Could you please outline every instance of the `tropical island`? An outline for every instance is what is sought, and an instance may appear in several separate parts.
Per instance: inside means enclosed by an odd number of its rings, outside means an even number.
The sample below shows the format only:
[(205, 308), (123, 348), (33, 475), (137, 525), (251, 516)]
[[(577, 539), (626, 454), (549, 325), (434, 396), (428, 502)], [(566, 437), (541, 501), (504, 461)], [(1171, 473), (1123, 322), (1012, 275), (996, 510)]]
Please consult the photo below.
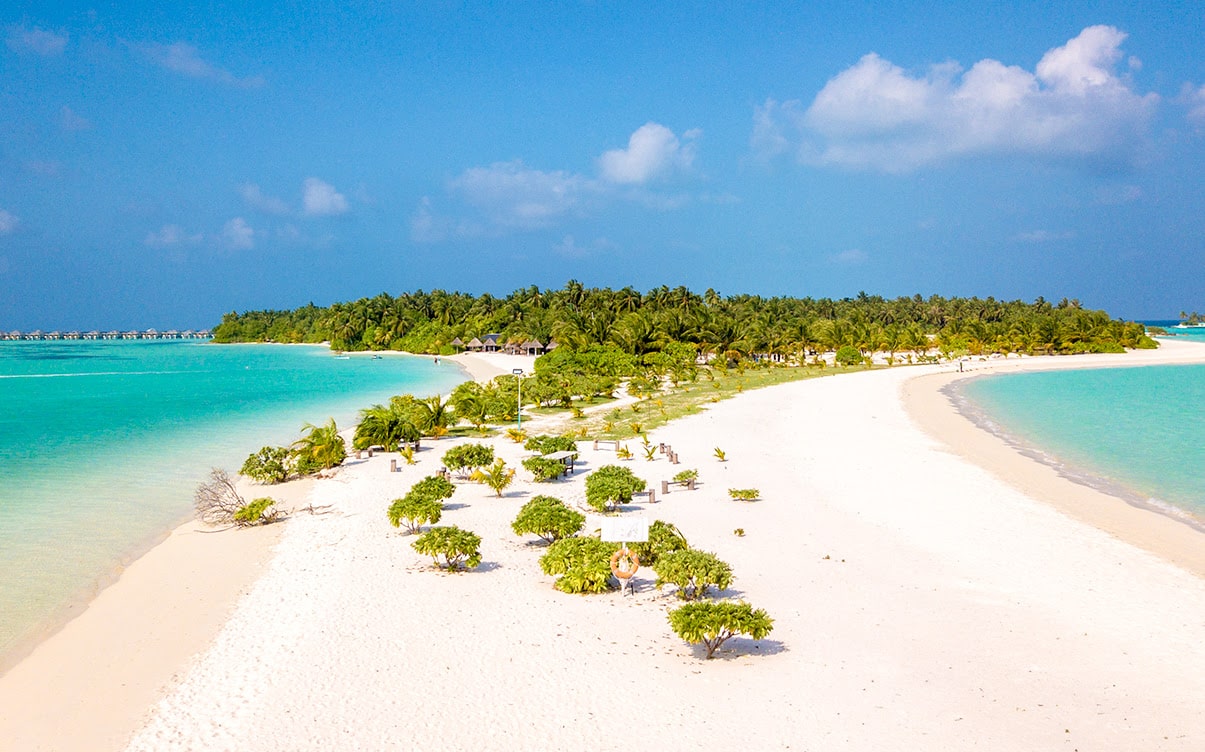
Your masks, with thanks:
[(629, 286), (618, 290), (585, 287), (572, 279), (560, 290), (542, 290), (534, 285), (501, 297), (434, 290), (364, 298), (323, 308), (312, 304), (289, 311), (251, 311), (226, 314), (213, 332), (215, 342), (329, 343), (334, 350), (389, 350), (448, 355), (462, 350), (471, 339), (494, 333), (503, 347), (552, 342), (576, 352), (598, 345), (639, 358), (678, 345), (692, 347), (704, 361), (722, 357), (730, 362), (767, 358), (803, 364), (821, 354), (852, 346), (860, 355), (937, 352), (946, 355), (1106, 353), (1157, 346), (1140, 323), (1123, 321), (1065, 298), (1054, 305), (1041, 297), (1032, 302), (917, 295), (890, 299), (864, 293), (842, 300), (741, 295), (723, 297), (711, 288), (700, 295), (684, 287), (658, 287), (644, 294)]
[[(661, 746), (731, 744), (777, 747), (841, 726), (848, 713), (877, 724), (867, 738), (909, 740), (924, 749), (932, 729), (873, 719), (899, 695), (927, 719), (958, 703), (1003, 748), (1017, 738), (1017, 707), (1026, 738), (1146, 741), (1156, 732), (1192, 733), (1191, 693), (1151, 693), (1145, 681), (1156, 667), (1182, 685), (1200, 662), (1173, 671), (1152, 654), (1118, 666), (1106, 659), (1145, 644), (1137, 634), (1188, 629), (1184, 598), (1204, 571), (1197, 530), (1069, 481), (1028, 458), (999, 477), (981, 470), (980, 442), (1007, 459), (1017, 453), (964, 420), (939, 390), (953, 380), (996, 372), (1205, 361), (1201, 346), (1173, 340), (1157, 349), (1141, 327), (1077, 305), (958, 299), (820, 301), (679, 295), (680, 308), (649, 295), (573, 290), (572, 284), (531, 307), (456, 294), (420, 293), (296, 311), (230, 314), (218, 329), (221, 340), (325, 341), (353, 352), (387, 344), (437, 354), (488, 332), (499, 351), (452, 355), (473, 377), (445, 395), (403, 395), (362, 409), (355, 427), (316, 417), (290, 446), (265, 446), (246, 457), (239, 478), (216, 472), (199, 491), (197, 512), (234, 530), (214, 535), (198, 522), (175, 531), (42, 650), (0, 680), (0, 699), (47, 710), (0, 719), (15, 739), (111, 739), (111, 749), (272, 748), (410, 739), (417, 747), (480, 748), (485, 727), (501, 745), (528, 738), (531, 718), (560, 746), (579, 747), (628, 727), (633, 706), (668, 721), (639, 727), (642, 742)], [(1152, 719), (1117, 731), (1098, 727), (1101, 709), (1116, 694)], [(622, 545), (601, 535), (609, 520), (647, 520), (647, 540)], [(398, 676), (437, 676), (473, 701), (451, 703)], [(600, 708), (602, 721), (556, 725), (565, 705)], [(56, 723), (61, 697), (95, 697), (73, 714), (89, 726)], [(504, 351), (535, 339), (558, 345), (538, 357)], [(751, 722), (700, 728), (694, 719), (735, 713)], [(1091, 694), (1048, 717), (1043, 698)], [(149, 668), (132, 659), (149, 648), (168, 656)], [(78, 654), (105, 655), (87, 672), (72, 661)], [(178, 583), (194, 580), (216, 591), (204, 598)], [(799, 697), (822, 716), (815, 722), (792, 706)], [(177, 630), (147, 627), (170, 611)], [(458, 300), (435, 317), (431, 299)], [(956, 724), (937, 729), (946, 741), (963, 733)], [(1017, 674), (1016, 665), (1045, 665), (1049, 671)], [(1110, 724), (1127, 711), (1105, 708)], [(116, 682), (131, 690), (95, 692)], [(684, 696), (698, 712), (681, 714)]]

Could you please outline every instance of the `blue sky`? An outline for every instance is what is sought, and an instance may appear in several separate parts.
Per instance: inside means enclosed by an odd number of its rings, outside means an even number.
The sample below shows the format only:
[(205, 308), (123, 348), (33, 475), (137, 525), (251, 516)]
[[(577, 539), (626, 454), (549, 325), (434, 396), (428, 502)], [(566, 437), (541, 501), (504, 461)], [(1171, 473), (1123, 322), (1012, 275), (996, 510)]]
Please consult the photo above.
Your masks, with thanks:
[(225, 311), (319, 304), (421, 288), (503, 293), (522, 286), (560, 287), (570, 277), (595, 286), (678, 286), (732, 293), (809, 296), (944, 294), (1029, 299), (1070, 297), (1125, 317), (1163, 317), (1205, 305), (1205, 16), (1196, 3), (1022, 3), (844, 2), (715, 4), (594, 2), (477, 4), (449, 2), (225, 5), (121, 2), (117, 7), (17, 2), (0, 14), (0, 328), (208, 327)]

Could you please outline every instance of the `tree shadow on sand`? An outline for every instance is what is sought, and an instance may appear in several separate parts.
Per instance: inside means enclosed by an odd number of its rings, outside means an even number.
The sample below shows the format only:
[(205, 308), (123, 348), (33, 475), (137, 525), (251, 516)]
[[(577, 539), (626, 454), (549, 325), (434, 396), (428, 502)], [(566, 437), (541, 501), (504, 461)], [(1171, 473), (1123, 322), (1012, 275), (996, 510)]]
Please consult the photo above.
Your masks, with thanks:
[[(776, 655), (789, 651), (783, 642), (769, 639), (755, 640), (745, 637), (733, 637), (725, 641), (712, 657), (712, 660), (734, 660), (749, 657)], [(693, 649), (697, 658), (706, 659), (706, 648), (701, 645), (694, 645)]]

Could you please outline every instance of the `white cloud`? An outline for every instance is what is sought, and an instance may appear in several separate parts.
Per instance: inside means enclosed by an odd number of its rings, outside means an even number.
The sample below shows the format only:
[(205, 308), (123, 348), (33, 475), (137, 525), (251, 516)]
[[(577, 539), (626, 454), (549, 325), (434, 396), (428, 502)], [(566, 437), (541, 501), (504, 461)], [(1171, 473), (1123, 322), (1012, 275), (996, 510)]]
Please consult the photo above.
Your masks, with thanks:
[(70, 107), (65, 106), (60, 109), (59, 123), (62, 130), (70, 132), (87, 130), (92, 128), (92, 122), (74, 112)]
[(684, 146), (670, 129), (657, 123), (649, 122), (639, 128), (630, 136), (627, 148), (606, 151), (598, 159), (602, 179), (621, 184), (641, 184), (675, 170), (688, 168), (694, 160), (694, 145), (689, 141), (702, 133), (697, 129), (688, 130), (683, 137), (689, 140)]
[(142, 51), (154, 63), (166, 69), (188, 77), (214, 81), (243, 88), (255, 88), (263, 85), (264, 79), (260, 76), (240, 77), (201, 58), (195, 47), (182, 41), (170, 44), (151, 43), (141, 46)]
[(833, 263), (848, 265), (856, 265), (865, 263), (868, 259), (868, 255), (860, 249), (855, 248), (845, 250), (832, 255), (830, 259)]
[(163, 248), (184, 245), (195, 245), (202, 240), (202, 234), (187, 234), (180, 226), (173, 224), (165, 224), (157, 231), (149, 232), (144, 240), (144, 244), (150, 247)]
[(584, 245), (578, 244), (572, 235), (565, 235), (562, 240), (554, 244), (551, 249), (559, 255), (571, 258), (582, 258), (615, 248), (615, 244), (604, 237), (600, 237)]
[(43, 56), (57, 55), (63, 52), (67, 44), (69, 38), (66, 33), (58, 33), (47, 31), (37, 27), (30, 29), (13, 26), (8, 29), (9, 33), (6, 41), (11, 50), (22, 52), (29, 52)]
[(1069, 231), (1059, 232), (1053, 232), (1042, 229), (1032, 231), (1019, 233), (1016, 237), (1017, 240), (1030, 243), (1045, 243), (1060, 240), (1070, 239), (1074, 237), (1074, 233)]
[(238, 250), (244, 250), (253, 248), (255, 243), (254, 238), (255, 232), (242, 217), (236, 217), (225, 223), (221, 236), (227, 247)]
[(1200, 127), (1205, 127), (1205, 84), (1196, 89), (1190, 85), (1186, 84), (1178, 101), (1186, 105), (1188, 109), (1186, 116), (1190, 123)]
[(257, 210), (267, 214), (276, 215), (285, 215), (289, 213), (289, 207), (283, 200), (277, 197), (265, 195), (257, 184), (247, 183), (239, 186), (239, 192), (248, 205)]
[(303, 207), (305, 214), (312, 216), (334, 215), (346, 213), (349, 209), (349, 205), (345, 197), (335, 190), (333, 186), (315, 177), (305, 179), (303, 186)]
[(483, 212), (494, 223), (507, 227), (532, 228), (547, 226), (552, 220), (575, 210), (590, 193), (596, 192), (597, 186), (591, 181), (579, 175), (562, 171), (547, 172), (528, 168), (519, 159), (466, 170), (448, 186), (467, 203)]
[[(434, 212), (430, 197), (423, 198), (410, 220), (412, 238), (417, 242), (433, 242), (453, 237), (473, 237), (549, 227), (568, 216), (586, 216), (607, 203), (624, 202), (636, 203), (660, 211), (674, 210), (692, 199), (688, 196), (654, 192), (641, 184), (691, 166), (695, 151), (693, 141), (702, 133), (696, 128), (683, 133), (684, 143), (665, 126), (650, 121), (630, 135), (627, 148), (607, 151), (598, 158), (599, 178), (564, 170), (547, 171), (531, 168), (519, 159), (466, 169), (447, 184), (449, 194), (470, 210), (472, 217), (459, 219)], [(708, 196), (703, 199), (718, 202), (732, 200), (729, 196)]]
[(805, 110), (798, 101), (779, 103), (771, 99), (754, 112), (753, 149), (764, 156), (793, 150), (803, 162), (898, 172), (962, 156), (1023, 154), (1039, 156), (1133, 162), (1144, 144), (1145, 131), (1159, 96), (1138, 94), (1113, 70), (1121, 56), (1120, 45), (1127, 35), (1111, 26), (1092, 26), (1062, 46), (1048, 51), (1032, 72), (986, 58), (965, 71), (952, 62), (934, 66), (923, 76), (916, 76), (871, 52), (829, 81)]
[(11, 233), (17, 228), (19, 221), (17, 217), (6, 210), (0, 209), (0, 235), (6, 235)]

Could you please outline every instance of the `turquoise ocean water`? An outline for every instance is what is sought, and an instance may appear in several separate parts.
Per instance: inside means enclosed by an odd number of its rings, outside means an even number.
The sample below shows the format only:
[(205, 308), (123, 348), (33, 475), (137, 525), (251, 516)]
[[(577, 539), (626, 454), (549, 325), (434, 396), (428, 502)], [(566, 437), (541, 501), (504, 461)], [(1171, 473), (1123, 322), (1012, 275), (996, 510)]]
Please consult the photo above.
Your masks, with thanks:
[[(1180, 365), (1044, 372), (987, 377), (961, 382), (951, 394), (962, 410), (981, 425), (1000, 434), (1031, 455), (1058, 468), (1063, 475), (1205, 528), (1205, 391), (1205, 365)], [(1205, 342), (1205, 331), (1191, 337)]]
[(341, 428), (351, 426), (359, 409), (401, 393), (424, 395), (447, 392), (468, 377), (458, 366), (415, 357), (357, 355), (339, 360), (321, 346), (225, 345), (184, 341), (72, 342), (0, 342), (0, 661), (64, 614), (64, 608), (88, 599), (120, 565), (191, 514), (191, 493), (214, 465), (237, 471), (248, 454), (266, 444), (291, 444), (305, 422), (319, 424), (334, 416)]

